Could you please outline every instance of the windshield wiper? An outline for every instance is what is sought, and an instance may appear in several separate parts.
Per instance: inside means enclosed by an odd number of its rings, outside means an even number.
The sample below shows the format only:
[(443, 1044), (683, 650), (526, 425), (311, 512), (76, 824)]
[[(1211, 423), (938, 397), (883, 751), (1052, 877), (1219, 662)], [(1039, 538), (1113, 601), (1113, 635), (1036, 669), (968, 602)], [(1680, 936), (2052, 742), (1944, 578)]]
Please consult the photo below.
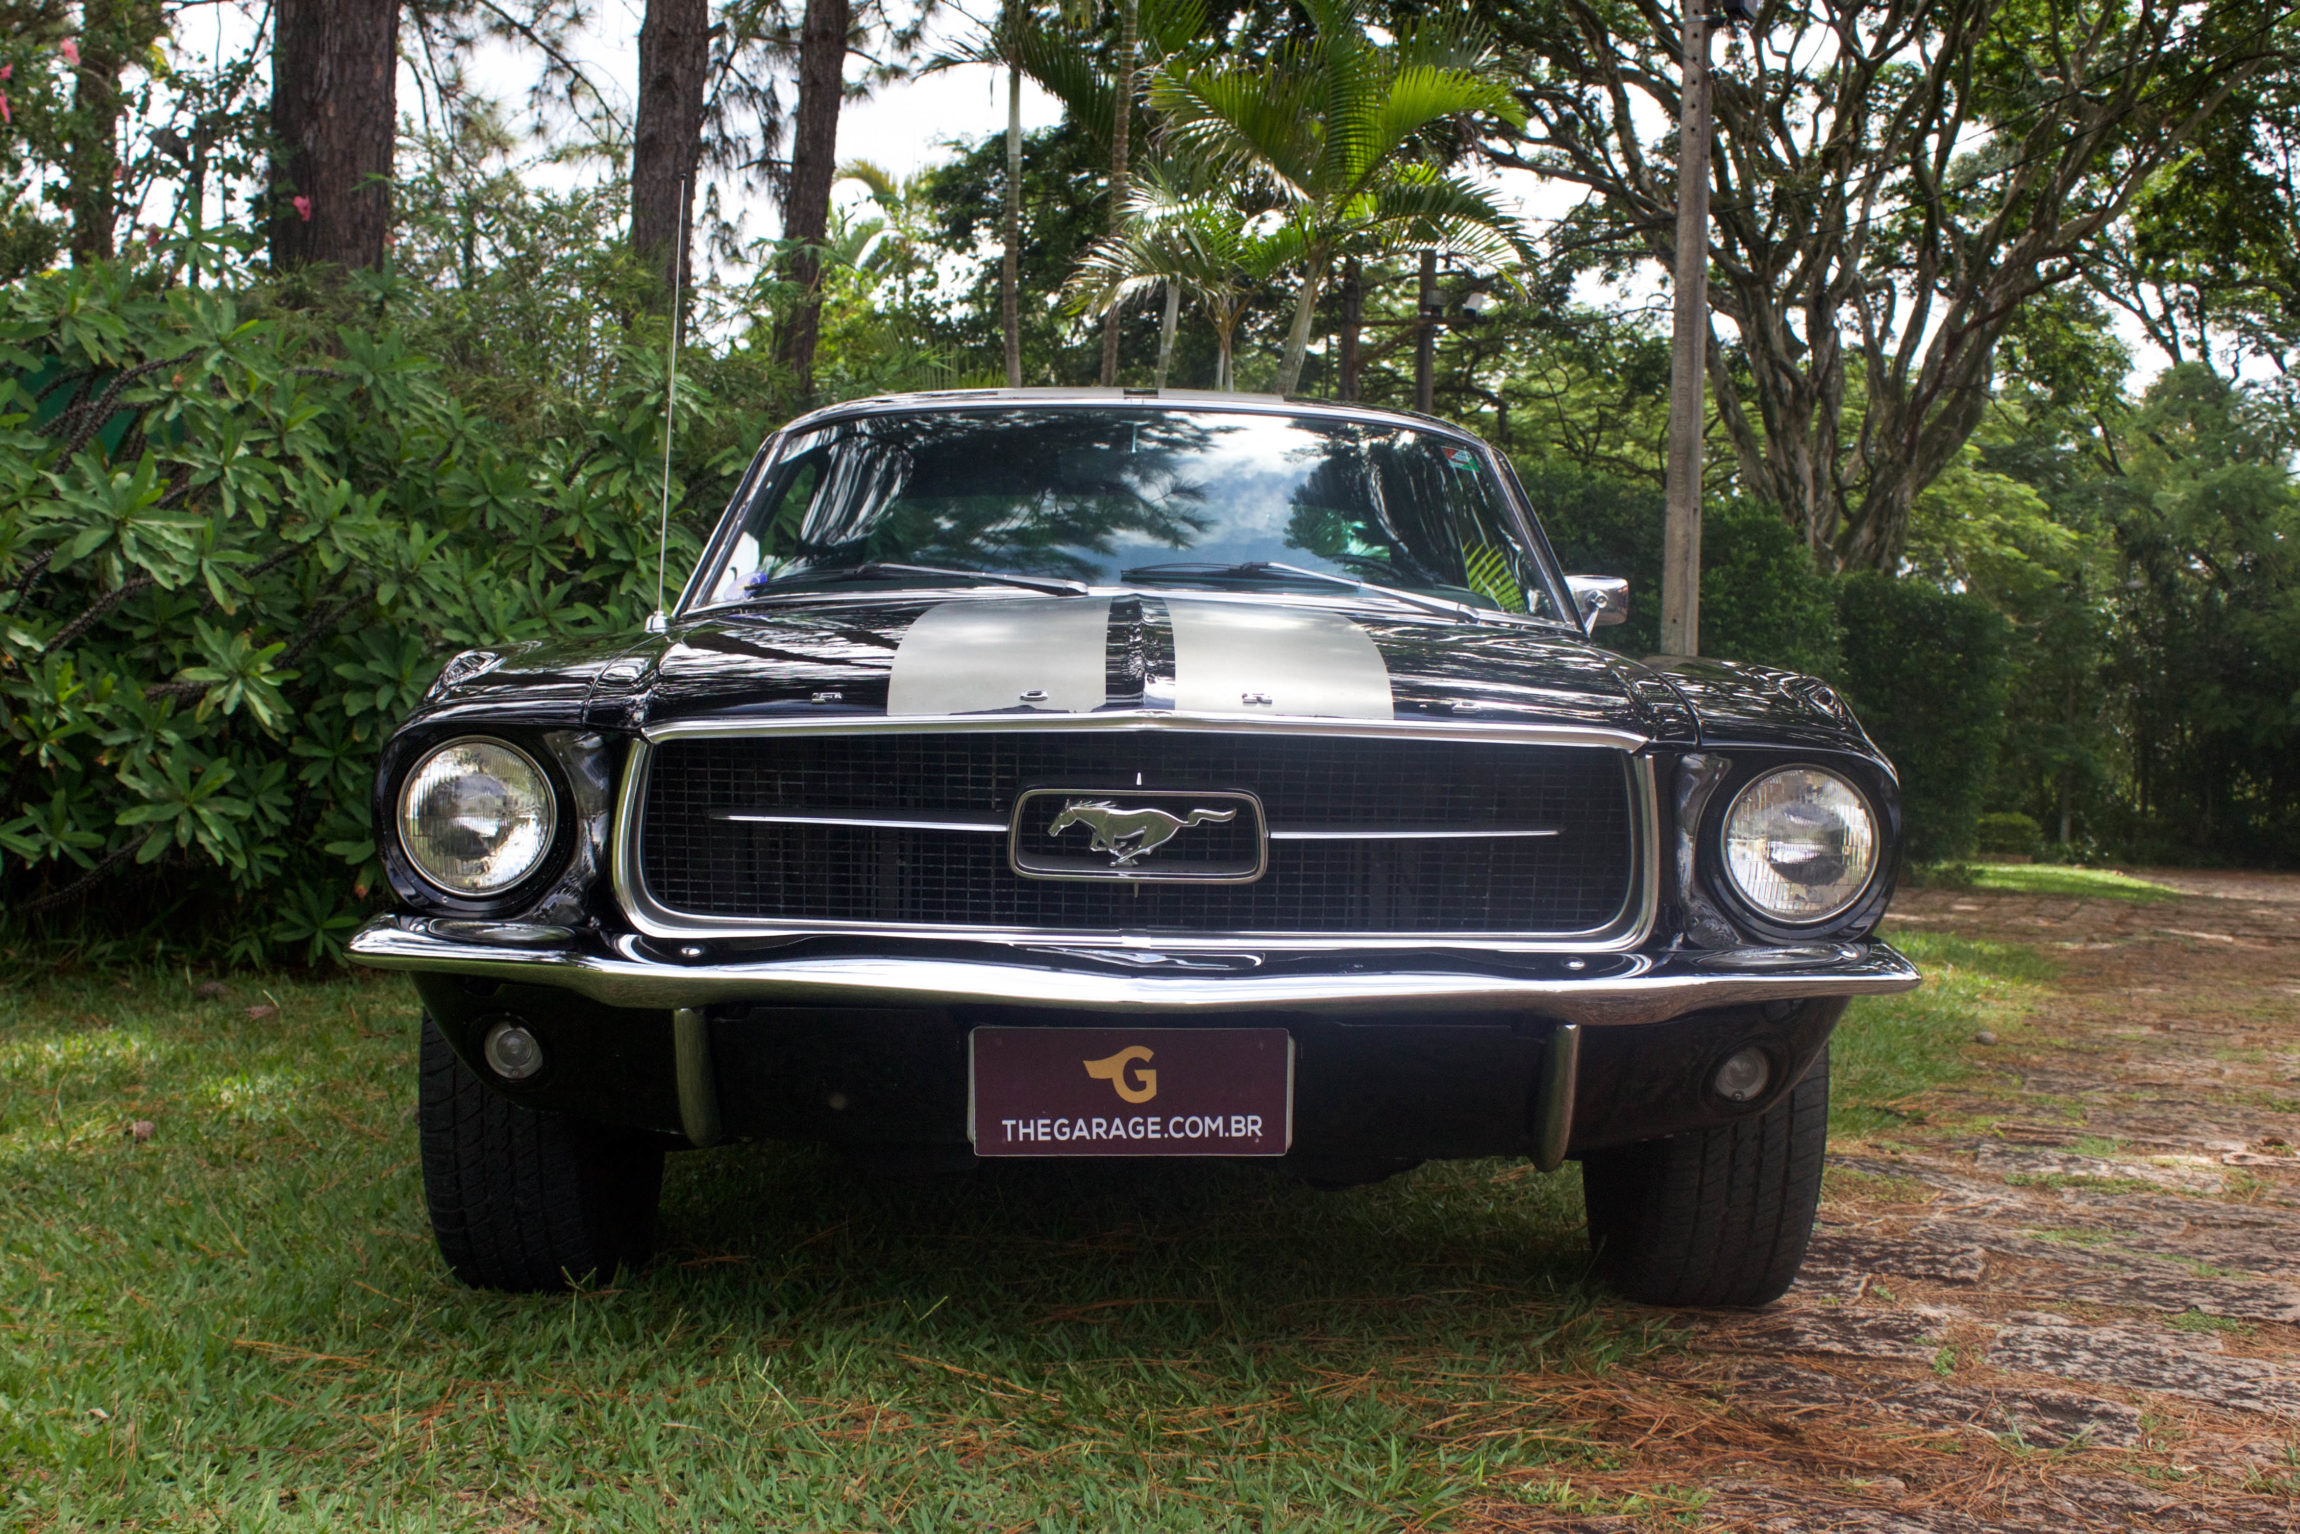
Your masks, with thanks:
[(1482, 621), (1475, 607), (1350, 577), (1269, 561), (1229, 563), (1171, 562), (1122, 570), (1120, 580), (1158, 583), (1166, 579), (1274, 578), (1309, 581), (1384, 596), (1427, 611), (1476, 623)]
[(854, 578), (868, 579), (922, 576), (1009, 585), (1066, 596), (1085, 596), (1089, 590), (1084, 583), (1063, 578), (1027, 576), (1004, 573), (876, 561), (852, 565), (805, 570), (759, 583), (750, 594), (763, 596), (779, 588)]

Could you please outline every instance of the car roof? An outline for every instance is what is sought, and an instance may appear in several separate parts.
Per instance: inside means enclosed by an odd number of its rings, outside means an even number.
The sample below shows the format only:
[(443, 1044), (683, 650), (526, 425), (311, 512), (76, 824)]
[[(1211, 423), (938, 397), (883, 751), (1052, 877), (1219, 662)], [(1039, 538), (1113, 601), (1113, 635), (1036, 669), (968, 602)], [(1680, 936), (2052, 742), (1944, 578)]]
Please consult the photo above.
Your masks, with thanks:
[(784, 431), (802, 430), (858, 415), (1019, 405), (1052, 407), (1119, 406), (1131, 408), (1212, 409), (1265, 414), (1308, 415), (1380, 422), (1422, 430), (1433, 429), (1474, 441), (1482, 440), (1458, 424), (1416, 412), (1344, 402), (1286, 396), (1189, 389), (1148, 389), (1085, 387), (1033, 387), (957, 389), (909, 392), (858, 398), (823, 407), (791, 420)]

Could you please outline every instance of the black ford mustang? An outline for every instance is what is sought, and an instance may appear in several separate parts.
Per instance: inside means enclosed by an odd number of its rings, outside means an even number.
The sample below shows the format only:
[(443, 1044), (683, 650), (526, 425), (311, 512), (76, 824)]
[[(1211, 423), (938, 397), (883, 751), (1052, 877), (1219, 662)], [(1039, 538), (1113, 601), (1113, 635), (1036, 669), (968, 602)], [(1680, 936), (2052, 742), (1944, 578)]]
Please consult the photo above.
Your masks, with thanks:
[(425, 1006), (420, 1121), (426, 1189), (442, 1253), (473, 1284), (540, 1288), (645, 1257), (666, 1149), (761, 1137), (819, 1140), (927, 1166), (1002, 1156), (1269, 1156), (1322, 1185), (1367, 1181), (1432, 1157), (1579, 1158), (1600, 1265), (1630, 1295), (1666, 1304), (1762, 1304), (1794, 1279), (1816, 1207), (1825, 1137), (1828, 1039), (1850, 996), (1916, 985), (1910, 964), (1870, 936), (1891, 893), (1898, 829), (1894, 775), (1837, 695), (1814, 679), (1713, 661), (1621, 659), (1587, 637), (1623, 610), (1620, 583), (1562, 575), (1505, 462), (1464, 432), (1410, 415), (1240, 396), (1018, 391), (861, 400), (799, 419), (761, 450), (674, 611), (643, 634), (590, 646), (525, 645), (459, 654), (383, 753), (375, 814), (399, 909), (358, 934), (359, 960), (412, 973)]

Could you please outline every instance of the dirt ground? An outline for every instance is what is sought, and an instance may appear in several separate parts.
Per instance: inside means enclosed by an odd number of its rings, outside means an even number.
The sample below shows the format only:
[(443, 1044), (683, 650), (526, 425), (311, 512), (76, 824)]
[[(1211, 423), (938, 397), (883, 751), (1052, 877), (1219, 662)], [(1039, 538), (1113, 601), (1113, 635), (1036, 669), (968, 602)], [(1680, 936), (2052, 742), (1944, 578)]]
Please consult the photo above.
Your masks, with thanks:
[(1487, 1531), (1677, 1528), (1947, 1534), (1951, 1531), (2300, 1530), (2300, 935), (2300, 876), (2151, 873), (2183, 898), (2149, 903), (1958, 891), (1909, 892), (1894, 907), (1905, 928), (2025, 942), (2066, 962), (2046, 1004), (1986, 1054), (1990, 1067), (1912, 1105), (1921, 1115), (1886, 1138), (1838, 1148), (1805, 1277), (1785, 1301), (1760, 1313), (1688, 1315), (1695, 1345), (1662, 1369), (1595, 1382), (1574, 1409), (1618, 1450), (1613, 1464), (1576, 1479), (1579, 1492), (1652, 1497), (1652, 1515), (1596, 1519), (1496, 1500), (1467, 1525)]

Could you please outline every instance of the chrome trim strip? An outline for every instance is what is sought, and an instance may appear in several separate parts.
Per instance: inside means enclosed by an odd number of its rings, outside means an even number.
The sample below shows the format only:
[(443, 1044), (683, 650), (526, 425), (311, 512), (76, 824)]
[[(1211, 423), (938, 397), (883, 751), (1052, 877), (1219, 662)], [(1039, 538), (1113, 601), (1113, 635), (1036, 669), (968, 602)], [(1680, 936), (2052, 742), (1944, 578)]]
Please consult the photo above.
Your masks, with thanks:
[(884, 956), (738, 959), (716, 964), (675, 965), (648, 957), (640, 939), (622, 936), (599, 952), (545, 951), (448, 940), (421, 918), (386, 916), (372, 921), (350, 944), (353, 959), (375, 968), (479, 976), (571, 990), (607, 1005), (636, 1008), (697, 1008), (724, 1002), (922, 1006), (987, 1003), (1128, 1016), (1219, 1015), (1277, 1011), (1338, 1015), (1536, 1014), (1590, 1027), (1652, 1023), (1713, 1006), (1904, 992), (1920, 983), (1915, 967), (1884, 943), (1829, 943), (1621, 957), (1618, 972), (1590, 978), (1547, 978), (1449, 970), (1307, 975), (1114, 973), (1011, 962)]
[[(948, 820), (925, 817), (842, 815), (798, 812), (778, 813), (720, 810), (711, 812), (711, 819), (748, 824), (816, 825), (876, 829), (1005, 834), (1011, 830), (1009, 822), (992, 820)], [(1277, 841), (1379, 841), (1513, 839), (1554, 837), (1562, 834), (1559, 828), (1470, 827), (1378, 829), (1323, 828), (1271, 829), (1267, 839)]]
[(1470, 827), (1464, 828), (1345, 829), (1341, 828), (1306, 828), (1269, 831), (1269, 839), (1276, 841), (1385, 841), (1517, 839), (1554, 837), (1562, 834), (1559, 828)]
[(673, 1010), (674, 1067), (681, 1128), (689, 1142), (699, 1148), (719, 1143), (723, 1133), (706, 1016), (698, 1007), (680, 1007)]
[(924, 816), (908, 817), (898, 815), (854, 816), (797, 812), (776, 813), (718, 810), (711, 812), (710, 819), (739, 823), (834, 826), (876, 829), (923, 830), (1004, 834), (1008, 829), (1007, 822), (999, 820), (947, 820)]
[[(665, 939), (858, 935), (985, 943), (1041, 945), (1051, 941), (1070, 946), (1169, 951), (1234, 950), (1242, 944), (1271, 950), (1428, 949), (1435, 946), (1515, 953), (1628, 951), (1642, 945), (1653, 929), (1659, 913), (1660, 824), (1653, 758), (1624, 756), (1632, 803), (1632, 880), (1622, 910), (1609, 922), (1580, 932), (1524, 933), (1362, 933), (1263, 931), (1187, 934), (885, 922), (783, 921), (694, 916), (661, 906), (645, 888), (638, 855), (644, 790), (653, 741), (634, 738), (620, 784), (609, 869), (619, 907), (638, 933)], [(723, 738), (767, 732), (723, 728), (668, 738)], [(1075, 728), (1083, 719), (1054, 721)]]
[(1604, 726), (1537, 723), (1469, 723), (1446, 720), (1375, 720), (1282, 716), (1230, 716), (1173, 710), (1125, 709), (1078, 715), (1020, 713), (862, 717), (850, 716), (679, 720), (645, 725), (641, 733), (648, 742), (794, 734), (931, 733), (986, 731), (1170, 730), (1328, 736), (1385, 739), (1448, 739), (1469, 743), (1566, 745), (1639, 751), (1652, 743), (1647, 734)]
[(1534, 1165), (1539, 1172), (1552, 1172), (1562, 1165), (1569, 1147), (1576, 1099), (1581, 1024), (1570, 1022), (1555, 1027), (1547, 1040), (1533, 1121)]

